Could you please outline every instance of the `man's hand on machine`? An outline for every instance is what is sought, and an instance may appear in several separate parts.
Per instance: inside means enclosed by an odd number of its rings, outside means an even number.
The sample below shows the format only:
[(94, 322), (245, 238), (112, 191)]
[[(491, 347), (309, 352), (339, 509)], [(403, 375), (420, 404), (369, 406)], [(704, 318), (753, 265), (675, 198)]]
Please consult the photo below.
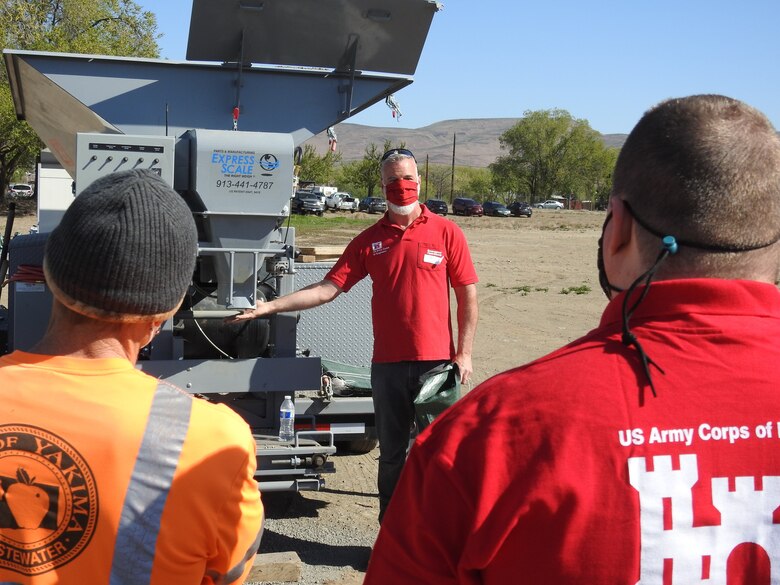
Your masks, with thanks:
[(235, 323), (250, 320), (262, 317), (268, 314), (268, 313), (265, 301), (257, 300), (255, 309), (246, 309), (242, 312), (226, 318), (224, 320), (225, 323)]

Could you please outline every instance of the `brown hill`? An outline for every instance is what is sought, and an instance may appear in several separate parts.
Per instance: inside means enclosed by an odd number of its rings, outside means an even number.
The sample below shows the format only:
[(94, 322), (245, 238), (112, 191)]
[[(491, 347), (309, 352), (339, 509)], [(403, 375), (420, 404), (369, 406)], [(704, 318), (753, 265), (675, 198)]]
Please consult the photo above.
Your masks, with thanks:
[[(375, 127), (346, 123), (338, 124), (335, 129), (338, 137), (338, 148), (344, 162), (361, 159), (367, 146), (372, 142), (381, 148), (385, 140), (389, 139), (394, 144), (403, 143), (416, 154), (418, 162), (422, 164), (426, 156), (431, 164), (450, 165), (452, 161), (453, 139), (455, 134), (455, 165), (484, 168), (496, 160), (502, 153), (499, 142), (500, 135), (520, 120), (517, 118), (488, 118), (486, 119), (464, 119), (443, 121), (418, 129)], [(326, 133), (322, 133), (305, 142), (314, 146), (320, 154), (324, 154), (329, 146)], [(605, 144), (612, 147), (621, 147), (626, 138), (626, 134), (608, 134), (602, 136)]]

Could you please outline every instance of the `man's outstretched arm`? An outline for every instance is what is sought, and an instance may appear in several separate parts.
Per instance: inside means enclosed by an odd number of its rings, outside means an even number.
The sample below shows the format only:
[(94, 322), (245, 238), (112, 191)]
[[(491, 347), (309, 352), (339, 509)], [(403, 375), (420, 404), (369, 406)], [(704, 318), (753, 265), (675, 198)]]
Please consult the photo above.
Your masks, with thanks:
[(267, 302), (258, 301), (255, 309), (248, 309), (224, 320), (231, 323), (254, 319), (276, 313), (298, 311), (313, 308), (334, 300), (343, 291), (327, 278), (288, 295), (283, 296)]

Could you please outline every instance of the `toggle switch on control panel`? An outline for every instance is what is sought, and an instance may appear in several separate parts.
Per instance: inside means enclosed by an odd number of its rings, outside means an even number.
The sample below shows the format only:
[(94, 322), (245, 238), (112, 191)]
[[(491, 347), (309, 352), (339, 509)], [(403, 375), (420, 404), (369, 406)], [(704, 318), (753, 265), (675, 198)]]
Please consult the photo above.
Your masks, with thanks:
[(175, 138), (170, 136), (148, 136), (119, 134), (79, 133), (77, 137), (76, 163), (76, 194), (80, 193), (87, 186), (98, 178), (114, 172), (141, 168), (152, 170), (173, 186), (173, 169)]

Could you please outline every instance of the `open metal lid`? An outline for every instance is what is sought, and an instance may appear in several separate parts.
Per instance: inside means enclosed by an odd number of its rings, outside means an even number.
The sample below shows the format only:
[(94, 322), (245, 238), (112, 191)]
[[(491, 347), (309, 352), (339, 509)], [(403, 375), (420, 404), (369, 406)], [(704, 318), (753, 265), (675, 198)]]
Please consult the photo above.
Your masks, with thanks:
[[(197, 61), (175, 61), (9, 50), (3, 52), (17, 116), (28, 121), (64, 167), (73, 175), (77, 132), (92, 132), (181, 136), (190, 129), (232, 129), (235, 107), (240, 111), (238, 130), (290, 133), (296, 145), (372, 105), (410, 84), (433, 16), (441, 6), (433, 0), (194, 0), (187, 58)], [(248, 62), (263, 63), (247, 67)]]
[[(232, 128), (232, 113), (237, 101), (237, 71), (217, 64), (16, 51), (4, 50), (4, 56), (17, 115), (28, 122), (65, 168), (73, 175), (77, 132), (94, 132), (179, 136), (193, 128), (228, 130)], [(239, 130), (290, 133), (296, 145), (412, 83), (409, 77), (365, 74), (354, 77), (325, 71), (284, 68), (254, 67), (241, 71), (241, 86)]]
[(433, 0), (193, 0), (187, 55), (188, 60), (252, 63), (330, 68), (392, 73), (408, 75), (414, 74), (435, 12), (441, 8), (441, 4)]

